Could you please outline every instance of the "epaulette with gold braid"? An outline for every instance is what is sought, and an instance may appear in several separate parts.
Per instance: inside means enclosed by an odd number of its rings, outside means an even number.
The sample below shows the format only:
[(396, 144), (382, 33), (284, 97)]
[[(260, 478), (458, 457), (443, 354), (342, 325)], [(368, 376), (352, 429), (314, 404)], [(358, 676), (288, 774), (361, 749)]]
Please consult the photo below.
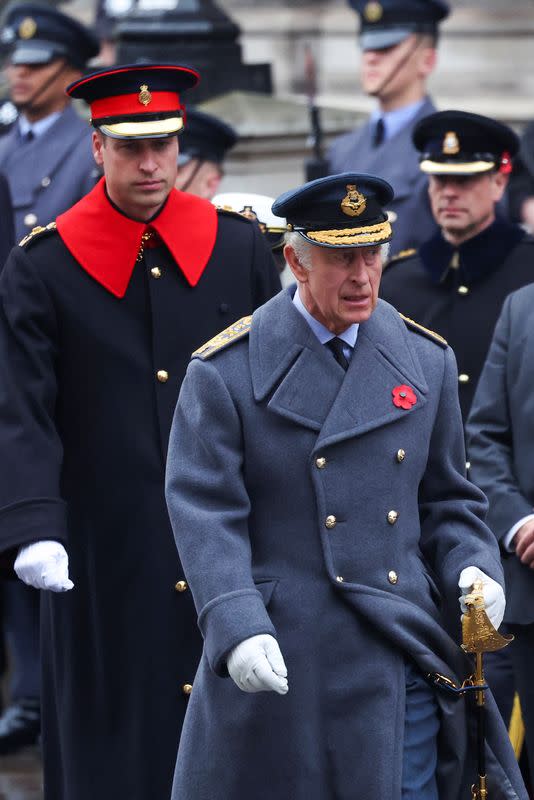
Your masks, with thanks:
[(38, 226), (33, 228), (19, 243), (19, 247), (25, 247), (32, 242), (41, 236), (41, 235), (49, 233), (56, 230), (56, 222), (54, 221), (45, 226)]
[(449, 346), (447, 340), (437, 333), (421, 325), (410, 318), (405, 316), (399, 312), (401, 317), (407, 326), (407, 327), (433, 341), (440, 346), (445, 349)]
[(236, 217), (242, 220), (252, 221), (257, 219), (255, 213), (248, 213), (245, 211), (239, 211), (232, 207), (227, 205), (221, 206), (217, 205), (216, 208), (217, 212), (230, 215), (231, 216)]
[(413, 248), (408, 248), (410, 249), (405, 249), (400, 251), (394, 255), (389, 258), (384, 267), (385, 270), (389, 265), (413, 256), (417, 254), (417, 250)]
[(218, 334), (195, 351), (193, 353), (191, 357), (206, 360), (219, 351), (234, 343), (248, 334), (251, 326), (252, 316), (245, 316)]

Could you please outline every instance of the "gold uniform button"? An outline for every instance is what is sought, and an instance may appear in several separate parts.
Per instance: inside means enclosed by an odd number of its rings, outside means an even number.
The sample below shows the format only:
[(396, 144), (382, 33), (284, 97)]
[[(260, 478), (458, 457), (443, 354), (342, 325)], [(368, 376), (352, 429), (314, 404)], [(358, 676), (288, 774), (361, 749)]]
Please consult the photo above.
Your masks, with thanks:
[(192, 693), (193, 687), (190, 683), (185, 683), (182, 687), (182, 691), (185, 696), (188, 696)]
[(161, 383), (165, 383), (168, 381), (169, 375), (167, 371), (165, 370), (159, 370), (157, 373), (157, 380)]
[(188, 589), (188, 585), (186, 581), (184, 580), (179, 580), (175, 585), (175, 590), (180, 593), (184, 592)]
[(404, 449), (400, 449), (397, 451), (396, 458), (399, 463), (400, 463), (404, 461), (406, 456), (406, 453)]
[(466, 295), (469, 293), (469, 289), (468, 287), (464, 285), (460, 285), (458, 288), (458, 294), (465, 296)]
[(393, 585), (397, 584), (398, 580), (398, 576), (396, 572), (392, 570), (388, 573), (388, 581)]
[(26, 214), (23, 221), (26, 226), (32, 228), (37, 225), (37, 216), (33, 213), (30, 213)]
[(458, 380), (460, 384), (466, 384), (469, 382), (470, 378), (468, 374), (462, 373), (458, 375)]
[(332, 515), (328, 515), (325, 521), (325, 525), (327, 529), (331, 529), (335, 527), (337, 522), (336, 516)]
[(154, 279), (159, 279), (162, 275), (162, 271), (159, 267), (155, 267), (150, 270), (151, 274)]
[(399, 515), (397, 511), (393, 510), (392, 510), (388, 512), (387, 516), (387, 520), (390, 525), (394, 525), (397, 521)]
[(324, 469), (326, 465), (327, 461), (326, 458), (322, 457), (318, 457), (315, 462), (316, 467), (319, 469)]
[(336, 580), (338, 583), (342, 583), (344, 582), (344, 578), (341, 576), (336, 576)]

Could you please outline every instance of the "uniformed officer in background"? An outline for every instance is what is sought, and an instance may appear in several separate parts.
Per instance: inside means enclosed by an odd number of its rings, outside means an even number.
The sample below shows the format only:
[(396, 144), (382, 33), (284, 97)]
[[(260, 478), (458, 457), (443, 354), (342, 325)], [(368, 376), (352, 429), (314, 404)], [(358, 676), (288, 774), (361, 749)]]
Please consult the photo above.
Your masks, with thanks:
[(188, 110), (186, 127), (180, 137), (180, 148), (176, 188), (211, 200), (218, 191), (224, 173), (223, 164), (228, 152), (237, 142), (238, 134), (231, 126), (214, 116), (198, 110)]
[(42, 593), (43, 737), (46, 800), (143, 800), (170, 797), (173, 764), (201, 645), (190, 595), (175, 550), (164, 497), (164, 468), (170, 425), (181, 381), (192, 351), (221, 328), (260, 305), (279, 290), (279, 278), (258, 225), (240, 214), (218, 211), (209, 201), (175, 190), (179, 131), (183, 124), (180, 91), (197, 84), (197, 72), (178, 66), (137, 65), (102, 71), (76, 81), (68, 91), (91, 104), (94, 156), (106, 175), (85, 198), (51, 224), (29, 236), (9, 257), (0, 281), (0, 548), (11, 552), (18, 576), (33, 587), (51, 590)]
[(433, 215), (440, 230), (416, 249), (393, 256), (385, 270), (381, 286), (381, 296), (404, 313), (441, 334), (453, 348), (458, 362), (460, 401), (465, 422), (503, 302), (509, 293), (534, 280), (534, 240), (520, 227), (509, 222), (497, 213), (497, 205), (505, 192), (513, 158), (518, 150), (518, 138), (510, 128), (490, 118), (464, 112), (451, 110), (436, 113), (421, 121), (414, 130), (414, 143), (421, 156), (420, 169), (429, 179), (429, 194)]
[[(0, 169), (7, 177), (13, 201), (16, 241), (20, 239), (36, 226), (45, 224), (76, 202), (94, 186), (98, 173), (92, 154), (88, 125), (74, 110), (64, 90), (68, 83), (78, 77), (88, 61), (98, 53), (98, 42), (91, 32), (77, 21), (52, 7), (23, 2), (8, 11), (2, 35), (4, 42), (11, 41), (12, 47), (8, 60), (7, 75), (11, 98), (19, 111), (18, 120), (0, 140)], [(3, 587), (4, 601), (4, 623), (12, 665), (9, 689), (9, 704), (0, 720), (0, 754), (36, 741), (40, 729), (39, 690), (38, 595), (19, 584), (5, 583)]]
[(388, 211), (394, 225), (393, 252), (417, 246), (436, 230), (428, 202), (426, 176), (419, 171), (417, 154), (413, 147), (411, 135), (417, 122), (436, 110), (427, 93), (427, 79), (435, 68), (437, 56), (438, 25), (448, 14), (448, 5), (442, 0), (348, 0), (360, 16), (361, 81), (364, 92), (377, 99), (378, 106), (366, 123), (333, 141), (328, 156), (331, 174), (354, 170), (382, 176), (394, 187), (395, 195)]

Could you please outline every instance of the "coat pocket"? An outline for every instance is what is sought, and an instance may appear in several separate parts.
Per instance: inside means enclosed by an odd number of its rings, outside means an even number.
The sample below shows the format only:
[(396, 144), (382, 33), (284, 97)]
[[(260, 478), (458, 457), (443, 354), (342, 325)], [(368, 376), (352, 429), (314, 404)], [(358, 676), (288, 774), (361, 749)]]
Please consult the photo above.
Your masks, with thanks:
[(263, 601), (266, 607), (268, 607), (275, 589), (279, 581), (279, 578), (255, 578), (254, 581), (256, 587), (262, 596)]

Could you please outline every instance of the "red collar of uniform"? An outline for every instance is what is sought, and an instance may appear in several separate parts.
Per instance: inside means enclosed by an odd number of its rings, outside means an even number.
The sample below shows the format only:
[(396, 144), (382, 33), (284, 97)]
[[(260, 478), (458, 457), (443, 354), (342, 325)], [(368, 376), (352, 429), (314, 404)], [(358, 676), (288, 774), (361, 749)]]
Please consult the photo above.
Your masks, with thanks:
[(218, 224), (217, 210), (209, 201), (172, 189), (161, 212), (148, 224), (130, 219), (118, 211), (108, 200), (105, 190), (105, 180), (103, 177), (92, 191), (66, 212), (57, 218), (57, 230), (66, 247), (80, 265), (95, 279), (117, 297), (122, 298), (126, 292), (140, 248), (143, 234), (148, 230), (154, 230), (164, 242), (191, 287), (197, 284), (211, 256), (215, 242)]

